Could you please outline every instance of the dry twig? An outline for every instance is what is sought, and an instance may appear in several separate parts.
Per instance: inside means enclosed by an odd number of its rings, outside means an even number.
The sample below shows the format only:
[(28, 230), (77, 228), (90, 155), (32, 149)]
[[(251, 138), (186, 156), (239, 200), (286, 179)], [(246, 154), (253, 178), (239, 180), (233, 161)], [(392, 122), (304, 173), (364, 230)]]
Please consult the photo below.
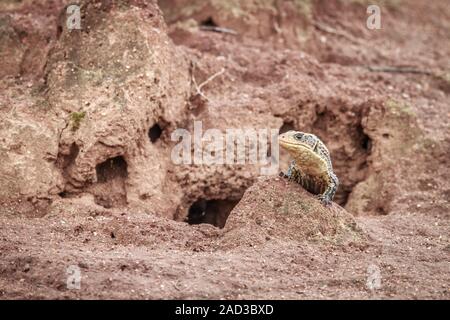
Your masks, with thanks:
[(225, 68), (223, 68), (218, 72), (216, 73), (209, 77), (209, 78), (199, 85), (198, 89), (200, 90), (206, 85), (217, 77), (219, 76), (225, 72)]
[(206, 85), (217, 77), (221, 75), (225, 72), (225, 68), (223, 68), (218, 72), (217, 72), (211, 76), (206, 80), (199, 85), (197, 83), (194, 74), (195, 67), (195, 63), (193, 61), (191, 64), (191, 81), (192, 81), (194, 85), (196, 90), (196, 94), (200, 95), (201, 96), (208, 101), (210, 100), (204, 95), (204, 93), (200, 90)]
[(238, 34), (235, 30), (227, 28), (215, 26), (200, 26), (200, 30), (217, 32), (220, 33), (224, 33), (233, 35), (237, 35)]

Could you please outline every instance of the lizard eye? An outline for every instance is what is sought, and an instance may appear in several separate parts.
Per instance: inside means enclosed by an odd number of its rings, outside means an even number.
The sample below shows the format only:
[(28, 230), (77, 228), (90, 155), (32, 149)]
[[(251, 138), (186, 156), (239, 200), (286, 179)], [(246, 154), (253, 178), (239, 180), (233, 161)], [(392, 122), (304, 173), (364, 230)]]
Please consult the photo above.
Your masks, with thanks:
[(297, 140), (301, 140), (303, 136), (303, 134), (301, 133), (296, 133), (294, 136), (295, 139)]

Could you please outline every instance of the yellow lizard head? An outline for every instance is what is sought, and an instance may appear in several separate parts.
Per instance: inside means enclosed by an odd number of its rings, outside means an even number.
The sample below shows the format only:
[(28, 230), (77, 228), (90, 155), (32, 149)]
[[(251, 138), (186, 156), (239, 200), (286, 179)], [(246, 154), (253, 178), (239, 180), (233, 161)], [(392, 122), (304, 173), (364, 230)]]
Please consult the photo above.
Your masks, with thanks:
[(287, 150), (291, 152), (315, 152), (318, 142), (319, 144), (319, 139), (315, 135), (298, 131), (291, 130), (282, 134), (280, 134), (278, 138), (280, 146)]

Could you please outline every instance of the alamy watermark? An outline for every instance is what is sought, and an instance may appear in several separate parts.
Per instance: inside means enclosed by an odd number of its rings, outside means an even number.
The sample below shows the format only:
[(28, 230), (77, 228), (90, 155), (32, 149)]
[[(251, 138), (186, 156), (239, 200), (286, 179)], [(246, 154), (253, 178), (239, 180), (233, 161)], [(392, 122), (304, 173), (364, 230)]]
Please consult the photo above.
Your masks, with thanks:
[[(203, 125), (201, 121), (194, 121), (194, 127), (193, 134), (185, 129), (177, 129), (171, 133), (171, 140), (178, 142), (172, 150), (171, 155), (172, 162), (175, 164), (196, 165), (239, 165), (248, 164), (259, 165), (261, 175), (272, 175), (278, 173), (279, 161), (278, 129), (242, 129), (234, 128), (226, 129), (224, 132), (218, 129), (208, 129), (203, 132)], [(269, 153), (269, 144), (270, 146), (270, 156)]]
[(74, 5), (69, 5), (66, 10), (67, 17), (66, 21), (66, 25), (68, 30), (80, 30), (81, 28), (81, 19), (80, 6), (78, 5), (72, 4)]
[(377, 29), (381, 29), (381, 11), (379, 6), (377, 5), (371, 5), (367, 7), (367, 11), (366, 11), (369, 16), (366, 21), (366, 25), (368, 29), (372, 30)]
[(67, 277), (66, 284), (67, 289), (74, 289), (78, 290), (81, 289), (81, 271), (78, 265), (70, 265), (66, 270)]
[(381, 287), (381, 273), (380, 268), (376, 265), (372, 264), (368, 266), (367, 271), (367, 279), (366, 284), (367, 288), (373, 291), (373, 290), (380, 289)]

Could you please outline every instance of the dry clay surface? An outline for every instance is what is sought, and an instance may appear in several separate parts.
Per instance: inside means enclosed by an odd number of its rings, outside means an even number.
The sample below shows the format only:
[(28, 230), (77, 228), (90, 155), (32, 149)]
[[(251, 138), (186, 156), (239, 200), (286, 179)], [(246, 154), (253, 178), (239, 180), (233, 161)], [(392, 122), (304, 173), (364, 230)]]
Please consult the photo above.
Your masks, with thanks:
[[(450, 9), (447, 1), (381, 1), (383, 29), (366, 29), (366, 1), (226, 1), (162, 0), (80, 1), (83, 30), (68, 30), (65, 21), (65, 0), (2, 1), (0, 12), (0, 298), (140, 298), (159, 299), (182, 298), (272, 298), (293, 299), (316, 298), (450, 298), (450, 222), (449, 218), (450, 94)], [(261, 165), (177, 165), (171, 160), (172, 132), (180, 127), (193, 134), (196, 120), (202, 122), (202, 130), (240, 128), (288, 130), (296, 129), (317, 134), (329, 148), (340, 186), (332, 207), (325, 207), (297, 184), (275, 176), (261, 176)], [(67, 267), (76, 265), (81, 271), (81, 290), (67, 289)], [(285, 170), (290, 157), (281, 151), (281, 169)], [(374, 270), (379, 275), (380, 285), (370, 286)]]
[[(336, 204), (326, 209), (312, 196), (299, 187), (279, 178), (263, 178), (248, 190), (229, 218), (230, 223), (222, 230), (208, 224), (192, 225), (173, 221), (151, 214), (88, 208), (79, 201), (64, 204), (62, 208), (30, 223), (29, 218), (6, 215), (1, 220), (3, 228), (1, 245), (2, 255), (0, 284), (3, 298), (141, 298), (156, 299), (225, 298), (244, 299), (255, 298), (292, 299), (317, 298), (448, 298), (448, 274), (444, 272), (448, 266), (448, 244), (444, 241), (448, 228), (439, 216), (413, 214), (354, 219)], [(82, 277), (80, 290), (68, 290), (66, 286), (66, 268), (72, 265), (79, 265)], [(376, 266), (381, 272), (381, 288), (373, 291), (367, 288), (368, 266)], [(259, 214), (253, 213), (256, 206)]]

